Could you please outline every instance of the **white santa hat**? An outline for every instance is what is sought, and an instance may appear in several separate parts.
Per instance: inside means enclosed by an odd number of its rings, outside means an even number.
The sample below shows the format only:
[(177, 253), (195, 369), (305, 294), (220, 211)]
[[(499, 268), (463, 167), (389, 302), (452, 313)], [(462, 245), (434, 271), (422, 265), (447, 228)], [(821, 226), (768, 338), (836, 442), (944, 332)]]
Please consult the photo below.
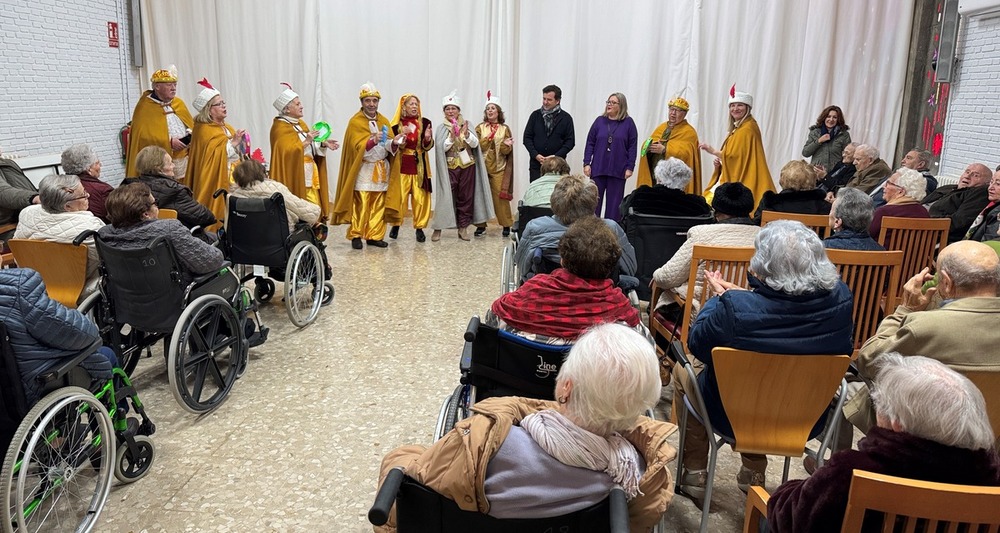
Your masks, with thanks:
[(730, 97), (728, 102), (729, 104), (738, 103), (742, 103), (752, 108), (753, 106), (753, 98), (751, 94), (744, 92), (740, 92), (735, 90), (735, 83), (730, 90)]
[(457, 88), (448, 95), (442, 98), (442, 107), (445, 107), (451, 105), (461, 108), (461, 101), (457, 94)]
[(210, 100), (221, 93), (213, 87), (207, 80), (205, 77), (197, 83), (203, 87), (201, 91), (197, 96), (193, 102), (193, 106), (198, 114), (201, 112)]
[(502, 109), (502, 106), (500, 102), (499, 98), (493, 95), (491, 91), (487, 91), (487, 99), (484, 107), (492, 104)]
[(274, 101), (273, 105), (279, 113), (283, 113), (286, 106), (293, 100), (300, 96), (292, 90), (290, 84), (283, 82), (279, 84), (285, 86), (285, 88)]

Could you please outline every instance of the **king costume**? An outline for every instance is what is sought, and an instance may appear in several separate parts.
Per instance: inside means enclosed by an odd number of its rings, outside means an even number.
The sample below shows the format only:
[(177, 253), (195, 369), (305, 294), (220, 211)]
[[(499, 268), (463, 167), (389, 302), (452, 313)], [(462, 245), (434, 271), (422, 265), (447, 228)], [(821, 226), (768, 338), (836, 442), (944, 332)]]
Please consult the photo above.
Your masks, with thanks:
[[(164, 102), (156, 98), (154, 91), (148, 90), (143, 92), (133, 111), (126, 164), (126, 177), (138, 177), (136, 166), (136, 158), (139, 151), (148, 146), (160, 146), (172, 157), (175, 167), (175, 176), (179, 182), (185, 183), (186, 170), (188, 163), (188, 147), (175, 151), (171, 145), (170, 138), (184, 138), (190, 133), (194, 123), (193, 118), (184, 101), (177, 97), (172, 98), (169, 102)], [(151, 78), (151, 83), (177, 83), (176, 69), (172, 68), (156, 70)]]
[[(692, 179), (683, 191), (690, 194), (702, 194), (702, 181), (701, 156), (699, 150), (699, 140), (695, 128), (688, 123), (684, 118), (676, 124), (671, 126), (669, 122), (664, 122), (655, 129), (643, 145), (643, 149), (638, 166), (637, 188), (644, 185), (653, 186), (653, 173), (657, 164), (663, 160), (674, 157), (685, 163), (692, 171)], [(668, 107), (673, 107), (682, 110), (686, 113), (689, 109), (689, 104), (684, 98), (676, 97), (668, 103)], [(661, 154), (656, 154), (646, 151), (649, 143), (659, 143), (664, 145), (666, 151)]]
[(286, 106), (300, 96), (288, 86), (272, 104), (280, 113), (273, 120), (270, 132), (271, 159), (270, 178), (283, 184), (296, 196), (306, 200), (320, 207), (321, 211), (320, 219), (325, 220), (330, 214), (328, 176), (324, 148), (309, 138), (310, 128), (304, 120), (284, 114)]

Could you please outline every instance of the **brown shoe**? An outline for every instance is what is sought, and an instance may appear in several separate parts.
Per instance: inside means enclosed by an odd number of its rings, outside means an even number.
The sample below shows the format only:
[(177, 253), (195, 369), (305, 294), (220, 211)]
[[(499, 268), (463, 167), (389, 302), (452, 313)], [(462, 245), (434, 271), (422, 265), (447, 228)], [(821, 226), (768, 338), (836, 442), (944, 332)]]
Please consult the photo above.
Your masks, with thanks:
[(433, 242), (437, 242), (441, 240), (441, 234), (442, 234), (441, 230), (434, 230), (432, 234), (431, 241)]
[(458, 236), (461, 240), (465, 241), (469, 241), (470, 239), (468, 235), (467, 234), (467, 227), (463, 227), (458, 229)]
[(750, 486), (759, 486), (764, 487), (765, 483), (765, 472), (759, 472), (742, 466), (736, 477), (738, 487), (742, 492), (747, 493)]

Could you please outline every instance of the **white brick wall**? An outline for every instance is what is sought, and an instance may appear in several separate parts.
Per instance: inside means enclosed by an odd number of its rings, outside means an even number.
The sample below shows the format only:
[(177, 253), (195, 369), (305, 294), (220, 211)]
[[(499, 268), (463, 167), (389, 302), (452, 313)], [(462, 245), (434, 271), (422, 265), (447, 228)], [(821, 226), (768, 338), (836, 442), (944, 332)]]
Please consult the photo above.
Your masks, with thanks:
[[(130, 119), (134, 96), (139, 94), (138, 74), (129, 61), (127, 0), (76, 0), (69, 2), (58, 0), (3, 0), (0, 19), (0, 151), (23, 157), (57, 154), (73, 143), (86, 142), (94, 147), (103, 163), (102, 178), (115, 185), (124, 177), (118, 140), (119, 129)], [(118, 23), (120, 48), (109, 48), (106, 25), (109, 21)]]
[(1000, 163), (1000, 18), (993, 15), (988, 18), (980, 16), (964, 19), (964, 33), (959, 44), (958, 56), (960, 60), (955, 81), (952, 86), (947, 118), (944, 133), (944, 145), (939, 175), (946, 177), (958, 177), (969, 163), (981, 162), (993, 169)]

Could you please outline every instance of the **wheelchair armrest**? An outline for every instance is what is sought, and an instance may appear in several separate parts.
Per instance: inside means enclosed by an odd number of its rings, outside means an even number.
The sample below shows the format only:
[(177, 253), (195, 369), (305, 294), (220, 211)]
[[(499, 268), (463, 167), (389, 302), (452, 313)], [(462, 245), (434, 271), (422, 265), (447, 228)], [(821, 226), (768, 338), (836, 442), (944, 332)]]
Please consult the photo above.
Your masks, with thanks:
[(468, 342), (473, 342), (475, 339), (481, 322), (479, 315), (474, 315), (470, 320), (468, 324), (466, 332), (464, 334), (464, 340)]
[(221, 195), (225, 196), (226, 198), (228, 195), (228, 190), (224, 188), (220, 188), (213, 193), (212, 197), (213, 199), (217, 198)]
[(384, 525), (388, 520), (390, 511), (396, 499), (400, 487), (404, 479), (405, 475), (404, 471), (402, 467), (394, 467), (387, 475), (378, 491), (374, 502), (368, 513), (368, 519), (371, 524), (378, 526)]
[(678, 339), (671, 340), (671, 347), (670, 354), (676, 357), (676, 362), (682, 365), (682, 367), (693, 366), (689, 360), (685, 351), (683, 343)]
[(473, 344), (470, 340), (464, 343), (460, 361), (460, 372), (464, 377), (471, 369), (472, 354), (473, 348)]
[(630, 530), (627, 498), (622, 488), (616, 485), (612, 488), (609, 496), (610, 500), (610, 529), (611, 533), (628, 533)]
[(72, 242), (73, 245), (78, 246), (82, 244), (85, 240), (97, 234), (96, 230), (85, 230), (75, 237)]
[(218, 276), (221, 271), (225, 269), (232, 269), (232, 264), (229, 260), (224, 260), (219, 267), (219, 268), (209, 273), (199, 275), (195, 276), (189, 287), (197, 286)]
[(68, 374), (74, 369), (82, 364), (83, 361), (96, 352), (98, 348), (103, 344), (99, 337), (89, 346), (72, 357), (66, 358), (36, 377), (37, 382), (42, 385), (60, 379)]

